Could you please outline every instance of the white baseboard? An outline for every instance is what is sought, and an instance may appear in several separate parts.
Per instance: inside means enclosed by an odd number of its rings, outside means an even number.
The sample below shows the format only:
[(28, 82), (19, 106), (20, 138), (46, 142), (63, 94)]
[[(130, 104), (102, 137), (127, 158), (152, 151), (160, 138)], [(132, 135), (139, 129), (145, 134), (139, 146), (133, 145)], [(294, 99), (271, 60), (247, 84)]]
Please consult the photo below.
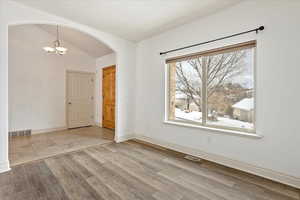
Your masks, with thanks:
[(10, 170), (9, 163), (9, 161), (4, 162), (0, 163), (0, 173), (2, 173), (6, 172)]
[(140, 135), (133, 135), (135, 139), (150, 143), (174, 150), (182, 153), (187, 154), (201, 158), (207, 160), (226, 166), (243, 171), (276, 181), (285, 184), (298, 188), (300, 188), (300, 178), (281, 173), (270, 169), (263, 168), (239, 161), (230, 159), (222, 156), (205, 152), (192, 148), (187, 147), (180, 145), (166, 142), (148, 137)]
[(117, 138), (115, 138), (115, 140), (117, 143), (124, 142), (129, 140), (136, 139), (135, 135), (136, 136), (135, 134), (128, 134)]
[(102, 129), (102, 123), (97, 122), (96, 121), (94, 125), (98, 127), (101, 127)]
[(42, 129), (36, 130), (32, 130), (32, 133), (33, 135), (36, 134), (46, 133), (60, 131), (67, 130), (67, 127), (58, 127), (56, 128)]

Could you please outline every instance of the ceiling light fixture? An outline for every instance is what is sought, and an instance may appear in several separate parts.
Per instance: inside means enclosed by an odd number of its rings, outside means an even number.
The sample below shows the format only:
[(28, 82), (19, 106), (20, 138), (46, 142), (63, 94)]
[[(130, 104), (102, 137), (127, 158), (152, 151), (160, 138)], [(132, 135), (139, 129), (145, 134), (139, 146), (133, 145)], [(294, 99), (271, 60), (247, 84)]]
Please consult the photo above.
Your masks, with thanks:
[(56, 31), (56, 39), (53, 43), (53, 47), (48, 46), (44, 47), (43, 46), (43, 50), (44, 50), (48, 53), (54, 53), (58, 55), (62, 55), (66, 54), (66, 53), (68, 49), (62, 46), (61, 47), (61, 43), (59, 39), (59, 33), (58, 26), (57, 24)]

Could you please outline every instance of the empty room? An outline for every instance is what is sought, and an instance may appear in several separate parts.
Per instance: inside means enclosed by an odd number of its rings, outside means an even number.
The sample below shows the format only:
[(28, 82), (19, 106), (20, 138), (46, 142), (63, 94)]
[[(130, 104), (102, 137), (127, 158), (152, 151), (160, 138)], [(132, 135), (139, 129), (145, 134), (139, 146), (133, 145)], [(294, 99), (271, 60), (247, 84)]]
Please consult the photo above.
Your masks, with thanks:
[(298, 58), (300, 39), (300, 1), (294, 0), (106, 0), (71, 1), (47, 0), (0, 0), (0, 200), (7, 200), (212, 200), (300, 200), (300, 135), (298, 130), (300, 107)]
[[(74, 29), (56, 25), (32, 24), (10, 26), (8, 32), (9, 40), (8, 44), (9, 54), (9, 125), (9, 153), (11, 166), (47, 157), (80, 149), (84, 147), (111, 142), (114, 138), (114, 123), (109, 112), (113, 113), (114, 97), (109, 94), (114, 94), (115, 80), (111, 79), (115, 74), (115, 54), (109, 47), (90, 36)], [(105, 105), (102, 106), (102, 91), (105, 87)], [(106, 112), (101, 112), (104, 107)], [(55, 51), (57, 47), (60, 51)]]

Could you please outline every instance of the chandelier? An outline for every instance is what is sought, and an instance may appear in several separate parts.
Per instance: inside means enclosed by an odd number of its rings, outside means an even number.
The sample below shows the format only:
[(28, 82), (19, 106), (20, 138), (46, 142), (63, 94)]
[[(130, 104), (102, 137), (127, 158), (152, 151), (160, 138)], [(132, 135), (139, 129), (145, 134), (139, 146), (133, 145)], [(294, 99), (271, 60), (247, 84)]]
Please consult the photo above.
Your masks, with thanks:
[(54, 53), (58, 55), (62, 55), (66, 54), (66, 53), (68, 49), (62, 46), (61, 47), (61, 43), (59, 39), (59, 33), (58, 26), (57, 24), (56, 31), (56, 39), (53, 43), (53, 46), (52, 47), (50, 46), (43, 47), (43, 51), (44, 50), (48, 53)]

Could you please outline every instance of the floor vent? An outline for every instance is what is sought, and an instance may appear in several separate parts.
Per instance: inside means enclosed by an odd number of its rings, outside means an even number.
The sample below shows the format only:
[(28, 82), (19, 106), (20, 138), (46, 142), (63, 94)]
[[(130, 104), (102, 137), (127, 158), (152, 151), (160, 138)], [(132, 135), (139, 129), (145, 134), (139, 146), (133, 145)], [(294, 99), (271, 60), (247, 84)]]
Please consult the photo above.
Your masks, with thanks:
[(195, 162), (201, 162), (202, 160), (203, 159), (199, 158), (189, 155), (184, 156), (185, 159)]
[(21, 130), (17, 131), (10, 131), (9, 134), (10, 137), (15, 136), (30, 136), (32, 132), (32, 130)]

